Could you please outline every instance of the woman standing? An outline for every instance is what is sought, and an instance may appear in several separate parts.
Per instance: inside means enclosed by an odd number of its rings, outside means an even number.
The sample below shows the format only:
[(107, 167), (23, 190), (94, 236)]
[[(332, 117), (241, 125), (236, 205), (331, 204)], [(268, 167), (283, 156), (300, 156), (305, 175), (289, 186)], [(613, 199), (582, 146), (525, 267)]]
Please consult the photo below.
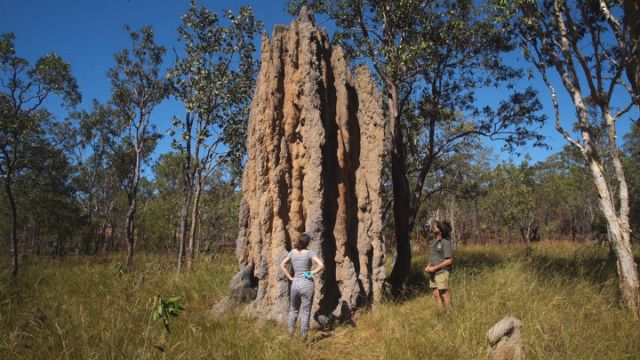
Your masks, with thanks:
[[(290, 309), (288, 323), (288, 329), (290, 334), (294, 333), (300, 307), (302, 307), (301, 328), (301, 337), (306, 338), (308, 331), (314, 292), (314, 285), (313, 276), (319, 274), (324, 268), (324, 264), (312, 250), (307, 249), (311, 239), (310, 235), (305, 232), (294, 243), (294, 249), (289, 252), (287, 256), (280, 265), (283, 272), (292, 283), (290, 293)], [(289, 273), (287, 263), (292, 263), (294, 274), (293, 276)], [(316, 263), (317, 267), (311, 271), (312, 263)]]

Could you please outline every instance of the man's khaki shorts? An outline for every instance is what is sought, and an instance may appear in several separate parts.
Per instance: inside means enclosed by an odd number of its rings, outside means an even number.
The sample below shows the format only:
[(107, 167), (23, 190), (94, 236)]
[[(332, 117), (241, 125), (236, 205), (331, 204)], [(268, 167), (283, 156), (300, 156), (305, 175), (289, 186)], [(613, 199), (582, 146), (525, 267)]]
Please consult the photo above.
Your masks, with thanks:
[(446, 270), (438, 274), (430, 273), (430, 277), (429, 286), (432, 289), (447, 290), (449, 287), (449, 275), (450, 275), (449, 271)]

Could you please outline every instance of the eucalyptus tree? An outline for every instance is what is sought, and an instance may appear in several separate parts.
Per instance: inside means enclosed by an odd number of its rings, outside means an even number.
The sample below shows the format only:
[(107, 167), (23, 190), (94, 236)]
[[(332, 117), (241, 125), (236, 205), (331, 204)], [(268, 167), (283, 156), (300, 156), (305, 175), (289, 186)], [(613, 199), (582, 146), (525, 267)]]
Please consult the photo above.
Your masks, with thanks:
[(73, 180), (77, 198), (87, 219), (87, 227), (82, 235), (83, 239), (82, 250), (86, 253), (96, 253), (100, 247), (100, 240), (104, 238), (108, 219), (111, 214), (120, 182), (112, 168), (113, 153), (120, 151), (119, 144), (124, 133), (125, 124), (111, 106), (101, 103), (94, 99), (89, 110), (84, 110), (73, 113), (70, 118), (74, 123), (69, 122), (69, 126), (60, 130), (66, 132), (68, 139), (67, 150), (74, 162), (75, 172)]
[(54, 116), (44, 108), (45, 101), (53, 95), (58, 95), (66, 106), (73, 107), (81, 101), (77, 83), (71, 72), (70, 64), (54, 53), (43, 56), (32, 65), (25, 59), (16, 54), (14, 43), (15, 35), (10, 33), (0, 35), (0, 174), (3, 178), (4, 187), (11, 211), (12, 276), (18, 274), (18, 211), (13, 190), (14, 178), (30, 166), (25, 156), (35, 144), (42, 142), (46, 137), (46, 131)]
[(535, 180), (536, 174), (535, 168), (529, 165), (527, 161), (523, 161), (519, 166), (512, 163), (503, 163), (499, 165), (493, 170), (485, 203), (496, 220), (500, 219), (506, 231), (510, 234), (514, 228), (519, 232), (522, 242), (529, 247), (537, 214), (536, 205), (534, 201), (535, 192), (539, 190)]
[[(424, 3), (430, 10), (424, 13), (425, 18), (420, 23), (421, 28), (413, 36), (421, 47), (410, 54), (418, 78), (416, 107), (406, 109), (415, 113), (407, 118), (408, 148), (410, 171), (415, 179), (411, 198), (409, 216), (409, 227), (413, 228), (417, 212), (421, 205), (427, 176), (434, 170), (434, 165), (447, 167), (446, 158), (456, 159), (456, 154), (473, 152), (480, 148), (479, 136), (502, 141), (504, 150), (513, 151), (515, 147), (533, 141), (533, 146), (543, 146), (543, 137), (535, 131), (545, 120), (545, 116), (536, 114), (542, 107), (534, 90), (530, 86), (521, 91), (513, 91), (516, 81), (522, 77), (521, 70), (507, 66), (500, 57), (514, 48), (509, 34), (501, 33), (490, 16), (481, 16), (486, 9), (469, 1), (441, 1)], [(479, 106), (478, 90), (500, 89), (500, 102), (495, 109)], [(511, 93), (503, 96), (502, 91)], [(498, 90), (488, 90), (498, 94)]]
[[(490, 159), (492, 153), (490, 148), (477, 141), (467, 141), (470, 143), (457, 146), (456, 152), (442, 156), (432, 166), (433, 168), (426, 180), (423, 191), (424, 205), (420, 207), (416, 218), (426, 219), (437, 218), (439, 214), (444, 214), (452, 226), (451, 239), (455, 244), (468, 241), (477, 241), (478, 233), (470, 230), (476, 230), (481, 221), (480, 201), (491, 190), (487, 188), (492, 170)], [(414, 227), (416, 234), (420, 231), (428, 231), (428, 224), (417, 222)]]
[(387, 100), (388, 122), (391, 138), (391, 171), (394, 221), (397, 252), (393, 270), (388, 280), (396, 294), (403, 289), (410, 270), (411, 257), (410, 234), (422, 202), (426, 179), (438, 161), (469, 144), (470, 138), (481, 135), (506, 140), (517, 145), (529, 139), (542, 140), (529, 127), (543, 121), (544, 117), (533, 115), (541, 107), (533, 90), (514, 92), (494, 109), (477, 107), (475, 93), (480, 88), (505, 84), (523, 74), (501, 63), (501, 54), (512, 49), (509, 34), (499, 32), (491, 18), (471, 0), (460, 1), (390, 0), (377, 1), (357, 0), (289, 0), (290, 11), (295, 12), (303, 4), (335, 21), (337, 29), (333, 38), (345, 49), (346, 54), (353, 60), (364, 60), (372, 65), (382, 85)]
[[(172, 85), (172, 93), (185, 107), (184, 117), (174, 117), (172, 135), (180, 135), (173, 140), (173, 147), (183, 155), (183, 196), (180, 220), (180, 242), (178, 268), (179, 273), (185, 249), (187, 264), (190, 269), (194, 258), (194, 245), (197, 232), (201, 194), (208, 177), (222, 162), (241, 161), (244, 152), (245, 132), (250, 102), (257, 70), (257, 62), (254, 57), (254, 38), (261, 31), (262, 23), (256, 19), (250, 7), (241, 7), (237, 16), (227, 9), (223, 18), (192, 0), (189, 11), (182, 15), (182, 22), (178, 29), (180, 39), (184, 44), (184, 55), (176, 58), (176, 64), (169, 72), (168, 77)], [(190, 227), (187, 243), (188, 209), (191, 204)]]
[(76, 198), (75, 188), (72, 179), (75, 168), (64, 148), (50, 141), (38, 141), (25, 156), (29, 158), (29, 167), (22, 172), (17, 180), (16, 187), (21, 196), (24, 209), (22, 213), (31, 215), (29, 224), (24, 217), (22, 227), (31, 231), (34, 237), (45, 236), (52, 240), (51, 256), (63, 256), (69, 248), (74, 235), (78, 234), (78, 230), (84, 228), (86, 220)]
[(167, 83), (160, 71), (166, 49), (155, 41), (153, 30), (149, 25), (137, 31), (131, 31), (127, 26), (131, 40), (131, 46), (118, 52), (114, 56), (116, 64), (109, 70), (107, 74), (112, 86), (112, 96), (110, 102), (121, 121), (125, 124), (121, 143), (115, 157), (120, 173), (125, 176), (121, 186), (126, 193), (128, 206), (126, 217), (127, 257), (126, 263), (127, 267), (131, 266), (134, 251), (135, 239), (135, 218), (137, 207), (137, 196), (139, 183), (144, 160), (152, 151), (155, 146), (156, 141), (160, 136), (150, 122), (152, 113), (155, 107), (167, 97)]
[(180, 242), (178, 232), (180, 225), (180, 214), (175, 210), (180, 208), (183, 186), (182, 177), (175, 175), (181, 173), (183, 164), (183, 155), (172, 151), (160, 155), (153, 166), (154, 176), (155, 200), (151, 205), (147, 213), (148, 233), (152, 238), (163, 241), (162, 246), (166, 248), (168, 252), (172, 251)]
[(549, 157), (543, 162), (539, 164), (540, 180), (541, 189), (536, 192), (536, 196), (541, 198), (537, 203), (536, 209), (541, 213), (542, 223), (547, 229), (548, 234), (554, 231), (556, 236), (568, 235), (572, 240), (576, 240), (579, 235), (586, 239), (600, 240), (602, 234), (606, 236), (606, 227), (604, 233), (600, 233), (598, 224), (603, 219), (598, 210), (598, 203), (596, 191), (587, 166), (583, 162), (579, 153), (573, 147), (565, 146), (563, 150)]
[[(535, 66), (549, 90), (555, 111), (556, 129), (568, 143), (578, 149), (589, 169), (599, 197), (599, 206), (607, 222), (610, 242), (617, 258), (617, 264), (622, 299), (636, 317), (640, 317), (640, 296), (638, 274), (630, 243), (629, 200), (628, 186), (617, 142), (616, 123), (626, 115), (640, 100), (632, 85), (634, 73), (627, 71), (633, 61), (632, 30), (617, 16), (624, 12), (621, 1), (579, 1), (547, 0), (541, 1), (521, 0), (516, 2), (496, 1), (496, 7), (504, 18), (504, 31), (517, 34), (525, 58)], [(556, 85), (551, 76), (558, 76), (562, 87), (571, 99), (576, 118), (573, 126), (579, 136), (566, 129), (561, 120), (560, 103), (557, 96)], [(612, 166), (615, 176), (612, 183), (606, 182), (605, 168)], [(606, 136), (606, 144), (600, 147), (599, 136)]]
[(210, 254), (230, 246), (235, 246), (235, 236), (237, 233), (237, 219), (236, 215), (240, 208), (241, 192), (238, 188), (238, 179), (228, 176), (228, 174), (231, 170), (223, 168), (218, 170), (209, 178), (204, 198), (202, 210), (202, 225), (199, 229), (205, 236), (206, 241), (203, 248), (200, 240), (196, 245), (196, 252), (198, 253), (202, 250), (206, 253)]

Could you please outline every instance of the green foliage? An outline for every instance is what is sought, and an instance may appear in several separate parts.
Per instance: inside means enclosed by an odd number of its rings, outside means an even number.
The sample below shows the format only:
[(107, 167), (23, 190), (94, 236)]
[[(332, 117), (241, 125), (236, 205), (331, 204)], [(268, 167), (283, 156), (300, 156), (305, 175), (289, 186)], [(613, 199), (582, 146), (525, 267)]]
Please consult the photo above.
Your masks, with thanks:
[[(142, 27), (139, 31), (132, 31), (125, 25), (125, 30), (129, 32), (132, 43), (131, 47), (124, 49), (114, 54), (115, 66), (110, 69), (107, 74), (113, 89), (111, 101), (115, 108), (120, 111), (122, 116), (129, 122), (138, 121), (143, 125), (147, 126), (149, 117), (154, 107), (166, 98), (167, 85), (160, 73), (160, 68), (166, 50), (164, 46), (156, 44), (154, 36), (153, 29), (149, 26)], [(140, 117), (137, 121), (136, 115)]]
[[(255, 54), (254, 38), (262, 30), (262, 22), (256, 19), (250, 7), (241, 7), (236, 16), (229, 10), (225, 11), (222, 19), (215, 13), (192, 1), (188, 12), (182, 15), (182, 22), (178, 29), (179, 39), (184, 45), (184, 57), (177, 59), (176, 65), (168, 71), (167, 77), (171, 85), (171, 94), (184, 105), (186, 112), (185, 117), (174, 117), (172, 123), (174, 128), (169, 130), (169, 135), (173, 136), (172, 147), (182, 153), (195, 154), (195, 167), (206, 169), (212, 164), (223, 160), (240, 168), (243, 159), (249, 108), (258, 66)], [(218, 145), (225, 144), (227, 151), (222, 151)]]
[(15, 35), (10, 33), (0, 35), (0, 106), (0, 150), (2, 154), (0, 158), (0, 174), (14, 173), (22, 168), (31, 166), (24, 157), (25, 153), (30, 151), (31, 147), (40, 142), (45, 141), (45, 134), (52, 120), (52, 115), (43, 108), (44, 101), (52, 95), (59, 95), (67, 106), (75, 106), (81, 99), (76, 81), (71, 72), (70, 65), (55, 54), (46, 55), (37, 60), (35, 65), (31, 67), (27, 60), (16, 55), (14, 43)]
[[(535, 205), (533, 196), (535, 183), (533, 177), (533, 170), (525, 160), (519, 167), (512, 164), (501, 164), (494, 169), (492, 178), (489, 186), (492, 190), (488, 193), (487, 202), (488, 207), (496, 218), (502, 219), (506, 229), (515, 228), (522, 231), (530, 228), (535, 219)], [(526, 238), (522, 240), (526, 242), (530, 239)]]
[(151, 242), (152, 249), (158, 249), (166, 247), (175, 247), (174, 243), (176, 235), (176, 231), (179, 227), (179, 212), (181, 200), (183, 184), (183, 177), (180, 175), (182, 171), (182, 156), (174, 152), (170, 152), (160, 156), (154, 165), (153, 169), (154, 179), (152, 196), (145, 214), (145, 230)]
[(168, 333), (171, 333), (170, 329), (169, 324), (170, 319), (178, 316), (181, 312), (185, 310), (180, 304), (182, 297), (176, 296), (166, 298), (161, 296), (154, 296), (154, 307), (152, 313), (152, 319), (155, 321), (162, 320), (163, 325), (165, 329)]
[(583, 164), (580, 156), (572, 147), (567, 147), (562, 151), (534, 164), (527, 157), (518, 164), (511, 161), (500, 163), (495, 167), (490, 164), (491, 156), (479, 150), (472, 156), (461, 156), (457, 159), (452, 159), (449, 173), (441, 172), (446, 187), (442, 191), (434, 192), (430, 200), (419, 214), (420, 224), (436, 214), (454, 221), (454, 239), (464, 243), (484, 243), (513, 241), (519, 238), (526, 243), (530, 240), (580, 239), (601, 240), (606, 239), (606, 228), (598, 227), (603, 221), (599, 212), (598, 200), (588, 168)]
[[(5, 193), (11, 213), (11, 245), (13, 256), (12, 273), (17, 276), (18, 268), (18, 215), (22, 210), (17, 208), (17, 202), (22, 200), (22, 194), (16, 194), (14, 188), (19, 178), (25, 176), (24, 172), (36, 172), (40, 169), (45, 168), (44, 164), (59, 168), (66, 166), (66, 159), (60, 160), (60, 153), (53, 146), (49, 128), (53, 122), (53, 116), (43, 106), (47, 98), (53, 95), (58, 95), (67, 106), (72, 107), (79, 103), (81, 98), (76, 81), (72, 74), (70, 65), (55, 54), (44, 55), (32, 67), (27, 60), (16, 55), (14, 43), (15, 35), (10, 33), (0, 35), (0, 175), (3, 179)], [(61, 196), (63, 205), (59, 214), (63, 214), (65, 209), (75, 216), (73, 203), (66, 198), (68, 192), (54, 193), (52, 197)], [(58, 234), (58, 242), (67, 237), (68, 227), (61, 225)]]
[(121, 276), (125, 273), (126, 269), (125, 265), (120, 261), (115, 261), (112, 263), (112, 267), (115, 273), (118, 277), (123, 277)]
[(163, 46), (156, 44), (152, 27), (146, 26), (137, 31), (132, 31), (126, 27), (132, 42), (131, 47), (123, 49), (114, 55), (115, 65), (110, 69), (107, 74), (112, 86), (112, 96), (109, 103), (114, 109), (94, 105), (94, 111), (98, 112), (95, 116), (111, 118), (115, 125), (106, 124), (109, 128), (106, 134), (109, 138), (113, 165), (122, 175), (126, 175), (127, 181), (124, 187), (129, 193), (135, 193), (135, 188), (139, 174), (139, 169), (135, 169), (137, 162), (149, 157), (155, 147), (157, 141), (161, 136), (155, 129), (155, 125), (150, 124), (150, 117), (153, 110), (158, 104), (166, 98), (168, 89), (167, 82), (160, 73), (164, 55), (167, 51)]
[[(153, 168), (153, 180), (148, 196), (145, 200), (147, 207), (138, 220), (139, 225), (144, 223), (144, 236), (148, 244), (148, 251), (157, 251), (167, 249), (174, 250), (177, 246), (177, 229), (179, 229), (179, 213), (183, 192), (183, 177), (177, 176), (182, 170), (182, 156), (174, 152), (170, 152), (159, 157)], [(222, 168), (214, 172), (205, 183), (201, 194), (200, 221), (196, 245), (200, 243), (199, 250), (202, 256), (215, 253), (224, 245), (228, 246), (234, 243), (237, 232), (237, 216), (241, 194), (234, 179), (230, 178), (226, 169)]]
[(86, 253), (94, 253), (101, 249), (106, 222), (113, 216), (113, 211), (118, 193), (129, 175), (123, 168), (123, 164), (119, 159), (120, 153), (124, 151), (121, 146), (125, 132), (126, 123), (113, 107), (107, 104), (103, 104), (94, 99), (90, 109), (72, 113), (70, 117), (76, 122), (68, 132), (72, 139), (68, 151), (72, 156), (75, 173), (72, 180), (77, 199), (88, 219), (86, 226), (82, 229), (81, 250)]
[[(53, 52), (38, 59), (32, 68), (27, 60), (16, 55), (14, 41), (16, 36), (12, 33), (0, 34), (0, 68), (2, 72), (3, 82), (2, 97), (4, 101), (12, 100), (2, 105), (13, 106), (10, 112), (17, 116), (26, 116), (40, 108), (43, 102), (49, 95), (54, 94), (60, 96), (68, 106), (75, 106), (82, 100), (79, 92), (77, 83), (71, 72), (70, 64)], [(2, 109), (6, 111), (10, 109)]]
[(62, 96), (65, 102), (70, 106), (74, 106), (81, 102), (81, 98), (76, 81), (71, 74), (71, 65), (54, 53), (45, 56), (37, 60), (34, 68), (29, 72), (33, 79), (44, 85), (39, 91), (55, 93)]

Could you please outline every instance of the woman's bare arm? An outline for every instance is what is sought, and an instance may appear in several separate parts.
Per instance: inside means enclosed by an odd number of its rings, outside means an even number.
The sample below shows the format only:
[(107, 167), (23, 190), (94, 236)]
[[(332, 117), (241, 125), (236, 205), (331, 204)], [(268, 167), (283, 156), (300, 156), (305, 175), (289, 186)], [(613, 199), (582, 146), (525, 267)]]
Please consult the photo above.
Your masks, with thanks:
[(324, 265), (321, 259), (320, 259), (316, 256), (315, 255), (312, 259), (315, 264), (316, 262), (317, 268), (312, 270), (313, 275), (314, 274), (317, 274), (323, 271), (324, 269)]
[(291, 258), (287, 257), (281, 262), (280, 267), (281, 269), (285, 275), (289, 280), (289, 281), (293, 281), (293, 276), (289, 273), (287, 265)]

